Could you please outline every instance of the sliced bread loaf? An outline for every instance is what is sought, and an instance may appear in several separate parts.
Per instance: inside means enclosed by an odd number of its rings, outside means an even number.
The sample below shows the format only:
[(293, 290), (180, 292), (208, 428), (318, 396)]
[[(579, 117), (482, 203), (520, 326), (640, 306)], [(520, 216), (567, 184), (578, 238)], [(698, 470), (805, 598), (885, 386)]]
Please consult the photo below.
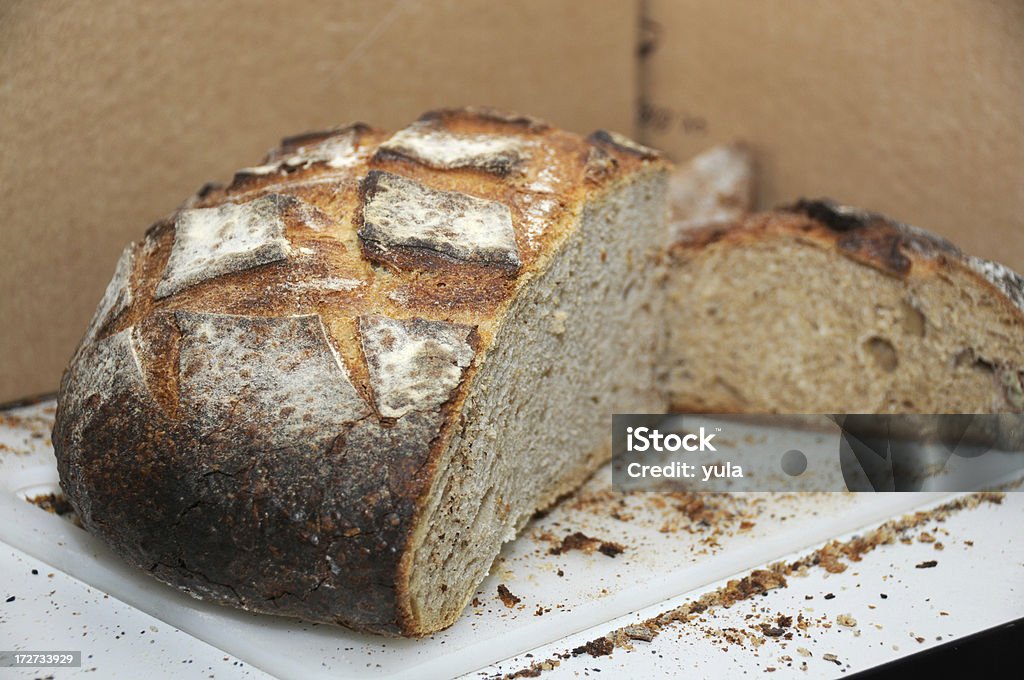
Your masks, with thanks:
[(86, 528), (104, 538), (127, 561), (204, 600), (401, 636), (427, 634), (454, 623), (505, 542), (535, 513), (580, 483), (610, 452), (609, 413), (658, 411), (665, 401), (653, 378), (662, 343), (658, 253), (667, 243), (666, 163), (654, 152), (611, 132), (576, 137), (533, 118), (480, 109), (434, 111), (395, 135), (361, 125), (285, 139), (259, 166), (243, 169), (228, 187), (209, 186), (125, 250), (106, 294), (62, 381), (53, 439), (63, 488)]
[(1004, 266), (965, 255), (945, 240), (887, 218), (824, 201), (802, 201), (789, 208), (748, 216), (734, 224), (684, 230), (670, 252), (668, 295), (669, 340), (668, 387), (673, 408), (682, 411), (775, 413), (1024, 413), (1024, 313), (1024, 280)]

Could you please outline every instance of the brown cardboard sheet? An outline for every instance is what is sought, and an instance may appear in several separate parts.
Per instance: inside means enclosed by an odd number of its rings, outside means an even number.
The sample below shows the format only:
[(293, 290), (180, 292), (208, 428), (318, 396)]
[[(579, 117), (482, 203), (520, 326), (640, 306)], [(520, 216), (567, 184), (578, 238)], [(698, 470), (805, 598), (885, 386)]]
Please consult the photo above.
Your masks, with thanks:
[(395, 0), (384, 2), (321, 0), (299, 3), (202, 2), (198, 1), (73, 3), (54, 0), (15, 0), (0, 4), (0, 184), (0, 402), (55, 390), (62, 370), (97, 304), (122, 248), (207, 180), (227, 180), (235, 169), (255, 163), (280, 136), (361, 119), (381, 127), (401, 127), (429, 108), (465, 104), (486, 104), (528, 112), (582, 133), (605, 127), (631, 132), (635, 98), (635, 26), (638, 8), (634, 1), (518, 0)]
[(1019, 0), (962, 1), (937, 0), (814, 2), (810, 0), (646, 0), (645, 13), (642, 125), (642, 139), (682, 160), (714, 143), (742, 137), (753, 146), (759, 165), (759, 202), (764, 208), (801, 197), (830, 196), (943, 234), (968, 251), (1024, 270), (1024, 3)]

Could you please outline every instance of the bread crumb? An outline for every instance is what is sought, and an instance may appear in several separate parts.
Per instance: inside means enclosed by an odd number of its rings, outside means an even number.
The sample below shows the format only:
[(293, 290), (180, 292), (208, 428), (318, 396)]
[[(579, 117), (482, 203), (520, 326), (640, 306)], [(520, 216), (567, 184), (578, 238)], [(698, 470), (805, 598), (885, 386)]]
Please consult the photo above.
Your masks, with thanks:
[(578, 531), (564, 537), (559, 545), (552, 547), (548, 552), (553, 555), (559, 555), (572, 550), (579, 550), (587, 554), (592, 554), (595, 550), (610, 557), (614, 557), (625, 551), (625, 547), (618, 543), (590, 537)]
[[(847, 565), (836, 561), (840, 556), (853, 562), (860, 561), (863, 555), (885, 545), (907, 538), (907, 543), (913, 543), (908, 534), (919, 529), (927, 522), (942, 521), (956, 512), (977, 507), (983, 503), (1000, 503), (1005, 495), (1000, 492), (980, 492), (961, 497), (927, 511), (919, 511), (886, 522), (877, 528), (843, 542), (834, 541), (791, 562), (778, 562), (731, 581), (725, 586), (640, 623), (627, 626), (571, 651), (573, 656), (590, 652), (587, 647), (597, 651), (607, 650), (608, 655), (616, 647), (631, 649), (631, 640), (657, 637), (669, 627), (678, 624), (700, 625), (699, 621), (705, 621), (701, 614), (714, 608), (726, 608), (776, 588), (786, 587), (786, 576), (806, 576), (812, 567), (845, 570)], [(695, 494), (673, 493), (649, 497), (645, 502), (651, 507), (663, 510), (667, 514), (674, 510), (690, 516), (691, 524), (700, 525), (702, 520), (711, 519), (708, 524), (720, 525), (734, 520), (735, 514), (719, 505), (709, 507)], [(572, 502), (571, 508), (607, 513), (608, 503), (622, 503), (622, 492), (606, 491), (579, 498)], [(715, 636), (727, 644), (751, 644), (757, 647), (766, 644), (766, 637), (760, 634), (759, 626), (752, 626), (754, 631), (716, 631)], [(830, 629), (833, 625), (823, 617), (812, 621), (799, 613), (794, 628), (798, 631), (807, 631), (812, 623)], [(529, 667), (501, 677), (534, 677), (537, 667), (536, 662)], [(793, 623), (792, 618), (781, 615), (776, 620), (779, 629)], [(829, 653), (820, 657), (841, 666), (842, 662), (836, 654)], [(797, 647), (797, 653), (805, 657), (813, 656), (809, 649)], [(638, 633), (638, 626), (647, 630), (639, 632), (645, 637), (632, 638), (626, 630)], [(792, 639), (793, 630), (779, 636), (780, 640)], [(553, 655), (560, 659), (569, 658), (570, 652)], [(685, 502), (669, 506), (667, 498)], [(808, 666), (806, 660), (800, 664), (800, 670), (807, 672)], [(824, 599), (835, 599), (835, 593), (828, 593)], [(849, 621), (856, 627), (856, 621), (848, 613)], [(884, 600), (889, 598), (885, 592), (878, 595)], [(872, 624), (878, 631), (884, 628), (878, 624)], [(894, 644), (892, 648), (899, 652), (899, 646)], [(837, 616), (836, 622), (844, 625)], [(557, 541), (552, 535), (548, 540)]]
[(630, 640), (640, 640), (648, 642), (652, 641), (656, 637), (656, 632), (647, 626), (642, 624), (626, 626), (622, 631)]
[(579, 656), (583, 654), (587, 654), (593, 657), (597, 657), (611, 655), (615, 646), (611, 639), (607, 637), (600, 637), (572, 650), (572, 656)]
[(512, 608), (517, 604), (521, 602), (521, 598), (516, 596), (503, 584), (499, 584), (497, 587), (497, 593), (499, 598), (507, 608)]
[(552, 317), (549, 326), (549, 332), (554, 335), (563, 335), (566, 331), (566, 322), (569, 316), (567, 312), (559, 310), (552, 313)]

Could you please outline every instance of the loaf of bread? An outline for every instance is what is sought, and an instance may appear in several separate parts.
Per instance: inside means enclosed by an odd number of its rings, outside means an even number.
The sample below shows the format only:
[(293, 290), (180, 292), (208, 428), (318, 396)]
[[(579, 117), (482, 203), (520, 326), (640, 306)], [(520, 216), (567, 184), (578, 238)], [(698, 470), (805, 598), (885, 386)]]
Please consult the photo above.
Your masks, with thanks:
[(382, 633), (415, 636), (443, 629), (457, 619), (500, 550), (533, 514), (576, 486), (610, 455), (609, 413), (659, 411), (665, 402), (654, 381), (655, 360), (661, 350), (660, 253), (667, 244), (667, 163), (651, 150), (605, 130), (580, 138), (535, 119), (483, 108), (431, 112), (394, 135), (361, 124), (287, 139), (259, 165), (239, 171), (229, 186), (208, 186), (125, 250), (101, 304), (63, 379), (53, 439), (63, 488), (84, 525), (130, 563), (204, 600)]
[(127, 249), (63, 380), (53, 437), (62, 486), (86, 528), (102, 537), (123, 559), (200, 598), (256, 611), (335, 623), (379, 633), (420, 637), (455, 622), (500, 551), (533, 514), (576, 486), (610, 455), (610, 414), (679, 411), (763, 413), (1019, 413), (1024, 411), (1024, 281), (1006, 268), (963, 255), (948, 242), (880, 217), (818, 200), (751, 217), (751, 155), (742, 145), (714, 149), (679, 170), (668, 183), (669, 164), (650, 149), (603, 130), (584, 139), (528, 117), (481, 109), (434, 111), (395, 135), (360, 125), (285, 139), (261, 164), (238, 172), (229, 186), (208, 186)]
[[(669, 350), (667, 387), (674, 410), (725, 413), (1024, 413), (1024, 313), (1024, 279), (1002, 265), (965, 255), (948, 242), (926, 232), (873, 214), (825, 201), (800, 201), (791, 207), (746, 217), (737, 223), (682, 230), (679, 242), (671, 248), (668, 287)], [(1019, 431), (1019, 417), (1007, 422)]]

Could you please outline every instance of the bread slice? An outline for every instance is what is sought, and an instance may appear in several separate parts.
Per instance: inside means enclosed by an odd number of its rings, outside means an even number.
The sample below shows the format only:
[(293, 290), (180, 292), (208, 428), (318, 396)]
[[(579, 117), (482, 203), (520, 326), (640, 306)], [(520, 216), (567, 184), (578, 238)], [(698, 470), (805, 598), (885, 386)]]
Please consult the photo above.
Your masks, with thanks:
[(674, 410), (727, 413), (1021, 413), (1024, 409), (1024, 314), (1024, 280), (1004, 266), (965, 255), (945, 240), (881, 216), (823, 201), (802, 201), (789, 208), (748, 216), (735, 224), (683, 230), (680, 241), (671, 250), (668, 287), (669, 349), (667, 387)]
[(63, 379), (53, 437), (62, 487), (88, 530), (101, 536), (127, 561), (199, 598), (256, 611), (330, 622), (379, 633), (420, 636), (454, 623), (501, 549), (535, 512), (576, 486), (609, 456), (609, 413), (659, 411), (665, 402), (653, 375), (662, 350), (659, 253), (667, 244), (667, 163), (651, 150), (604, 130), (583, 139), (529, 117), (483, 109), (435, 111), (394, 135), (361, 124), (287, 139), (259, 165), (241, 170), (228, 187), (208, 186), (125, 250), (105, 296)]

